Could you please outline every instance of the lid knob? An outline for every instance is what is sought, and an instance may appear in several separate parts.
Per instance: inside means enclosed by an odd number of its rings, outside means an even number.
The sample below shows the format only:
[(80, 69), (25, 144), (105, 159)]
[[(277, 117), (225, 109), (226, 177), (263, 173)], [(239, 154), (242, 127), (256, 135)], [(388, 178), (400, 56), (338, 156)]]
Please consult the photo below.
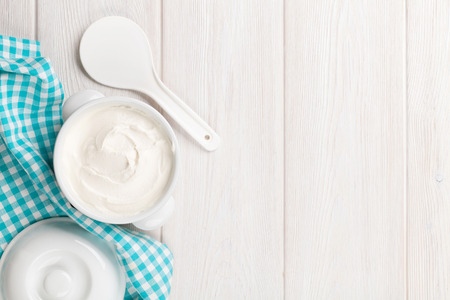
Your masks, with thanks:
[(44, 279), (44, 288), (48, 295), (52, 297), (59, 298), (66, 296), (70, 292), (71, 288), (71, 278), (68, 273), (60, 269), (56, 269), (51, 271)]

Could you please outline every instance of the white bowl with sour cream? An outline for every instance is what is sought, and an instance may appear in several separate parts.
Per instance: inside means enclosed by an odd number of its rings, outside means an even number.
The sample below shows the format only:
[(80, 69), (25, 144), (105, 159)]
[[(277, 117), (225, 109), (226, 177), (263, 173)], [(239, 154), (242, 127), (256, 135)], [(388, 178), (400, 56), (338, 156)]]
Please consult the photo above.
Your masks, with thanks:
[(107, 97), (96, 91), (86, 90), (73, 95), (63, 104), (62, 113), (64, 122), (56, 140), (53, 159), (56, 178), (63, 193), (73, 206), (88, 217), (105, 223), (120, 224), (132, 223), (139, 228), (147, 230), (158, 228), (167, 221), (174, 209), (174, 201), (171, 197), (179, 171), (179, 153), (177, 140), (171, 127), (161, 114), (149, 105), (136, 99), (115, 96)]

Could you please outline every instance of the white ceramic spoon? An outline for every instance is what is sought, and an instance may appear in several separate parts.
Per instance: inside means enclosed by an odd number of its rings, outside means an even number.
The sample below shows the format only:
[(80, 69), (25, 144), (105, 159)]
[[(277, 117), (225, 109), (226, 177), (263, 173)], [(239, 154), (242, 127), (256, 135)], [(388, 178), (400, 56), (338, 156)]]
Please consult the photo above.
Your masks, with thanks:
[(102, 84), (116, 88), (136, 90), (146, 94), (156, 101), (185, 131), (207, 150), (212, 151), (216, 150), (220, 143), (220, 138), (208, 124), (204, 121), (190, 108), (163, 84), (155, 71), (152, 60), (151, 48), (145, 33), (135, 22), (123, 17), (112, 16), (103, 18), (93, 23), (85, 32), (80, 42), (80, 53), (81, 61), (87, 73), (95, 80)]

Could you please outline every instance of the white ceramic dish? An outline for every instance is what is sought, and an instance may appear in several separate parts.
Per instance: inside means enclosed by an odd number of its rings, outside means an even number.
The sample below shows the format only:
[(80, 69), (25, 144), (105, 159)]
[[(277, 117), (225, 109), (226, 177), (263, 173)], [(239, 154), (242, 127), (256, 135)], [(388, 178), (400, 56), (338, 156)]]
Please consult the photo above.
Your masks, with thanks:
[[(149, 105), (136, 99), (115, 96), (111, 97), (106, 97), (97, 91), (91, 90), (85, 90), (77, 93), (65, 101), (62, 110), (62, 116), (65, 121), (57, 137), (54, 150), (54, 168), (56, 177), (59, 185), (64, 194), (74, 207), (84, 214), (96, 220), (107, 223), (118, 224), (123, 224), (132, 223), (137, 227), (145, 230), (149, 230), (157, 228), (163, 225), (169, 218), (172, 214), (174, 209), (174, 200), (171, 195), (175, 187), (175, 184), (179, 175), (180, 161), (180, 157), (178, 143), (175, 135), (171, 127), (161, 114)], [(147, 210), (131, 216), (118, 216), (114, 217), (102, 215), (92, 210), (77, 198), (77, 194), (73, 189), (67, 177), (62, 166), (63, 149), (66, 140), (70, 138), (70, 128), (83, 113), (100, 106), (113, 106), (120, 105), (130, 106), (138, 109), (150, 117), (164, 128), (173, 146), (173, 162), (171, 175), (163, 195), (155, 204)]]
[(74, 300), (123, 299), (126, 285), (124, 273), (115, 253), (114, 247), (86, 231), (70, 219), (63, 217), (61, 218), (53, 218), (40, 221), (26, 228), (13, 239), (3, 254), (0, 261), (0, 300)]

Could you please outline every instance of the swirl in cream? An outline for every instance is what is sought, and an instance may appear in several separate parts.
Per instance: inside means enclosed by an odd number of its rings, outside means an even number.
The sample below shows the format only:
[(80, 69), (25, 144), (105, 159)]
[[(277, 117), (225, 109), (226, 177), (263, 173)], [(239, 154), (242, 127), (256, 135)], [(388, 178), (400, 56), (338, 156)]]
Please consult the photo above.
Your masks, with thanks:
[(64, 168), (72, 189), (77, 195), (80, 201), (98, 214), (105, 216), (130, 216), (135, 215), (152, 207), (162, 196), (170, 179), (173, 162), (173, 146), (164, 129), (149, 117), (139, 110), (128, 106), (108, 106), (97, 109), (90, 109), (83, 114), (71, 128), (71, 138), (66, 140), (64, 152)]

